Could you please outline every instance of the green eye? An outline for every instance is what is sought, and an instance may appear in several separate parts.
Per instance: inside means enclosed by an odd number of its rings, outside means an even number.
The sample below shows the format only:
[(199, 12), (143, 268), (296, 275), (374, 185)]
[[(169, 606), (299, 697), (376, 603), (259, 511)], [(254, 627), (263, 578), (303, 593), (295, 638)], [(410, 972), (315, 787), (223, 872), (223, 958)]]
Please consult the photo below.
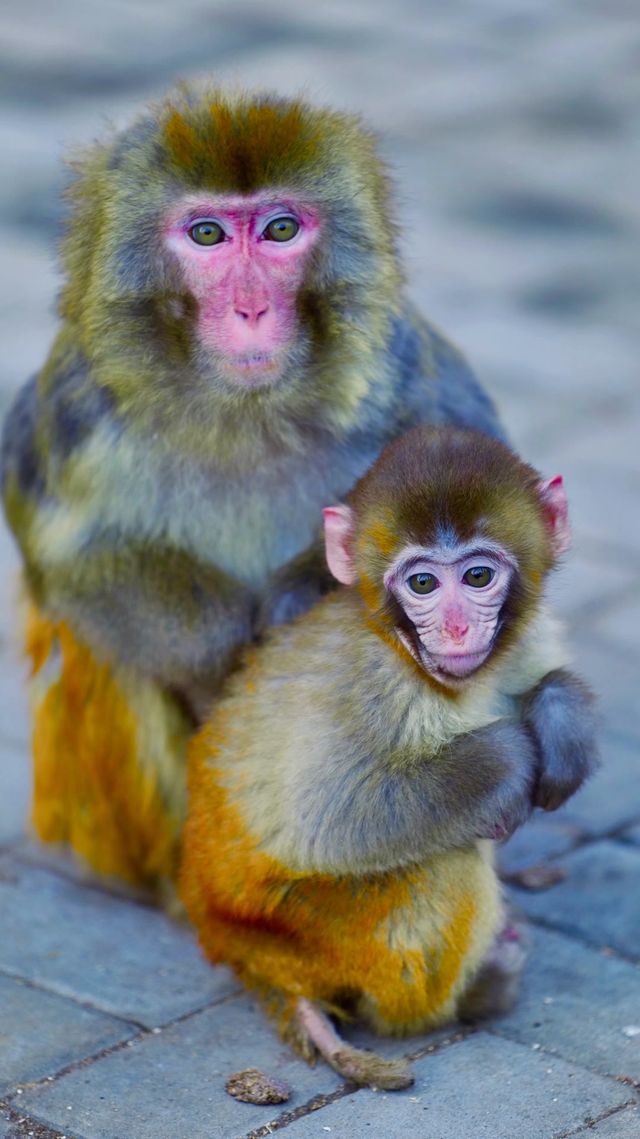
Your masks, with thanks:
[(189, 229), (189, 234), (192, 240), (196, 243), (203, 246), (212, 246), (218, 244), (224, 240), (225, 235), (221, 226), (216, 222), (212, 220), (206, 220), (197, 223)]
[(296, 220), (290, 217), (280, 217), (274, 219), (268, 224), (263, 232), (263, 236), (267, 239), (279, 242), (286, 242), (292, 240), (299, 233), (300, 225)]
[(408, 580), (409, 587), (415, 594), (424, 595), (430, 593), (437, 587), (438, 581), (434, 575), (429, 573), (419, 573), (411, 576)]
[(467, 570), (462, 579), (466, 584), (476, 588), (481, 588), (487, 586), (493, 579), (495, 575), (495, 571), (489, 567), (477, 566)]

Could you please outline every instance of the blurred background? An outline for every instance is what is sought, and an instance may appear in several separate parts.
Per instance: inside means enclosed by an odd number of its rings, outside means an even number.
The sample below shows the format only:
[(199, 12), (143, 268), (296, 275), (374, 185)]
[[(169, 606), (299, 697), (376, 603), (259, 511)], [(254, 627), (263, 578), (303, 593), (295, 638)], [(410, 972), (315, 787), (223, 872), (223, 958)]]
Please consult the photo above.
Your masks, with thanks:
[[(69, 146), (96, 138), (109, 123), (124, 125), (140, 104), (159, 95), (175, 80), (209, 73), (217, 80), (289, 93), (303, 91), (314, 100), (360, 112), (380, 135), (382, 152), (393, 168), (397, 190), (393, 209), (404, 227), (403, 252), (412, 293), (422, 309), (462, 347), (496, 401), (516, 447), (548, 475), (566, 475), (575, 529), (575, 547), (553, 590), (558, 606), (570, 622), (577, 664), (602, 694), (606, 761), (602, 774), (562, 814), (538, 820), (522, 832), (506, 855), (513, 868), (568, 849), (581, 838), (612, 835), (640, 843), (637, 749), (640, 741), (637, 647), (640, 640), (640, 412), (638, 304), (640, 297), (640, 14), (636, 0), (332, 0), (323, 3), (169, 0), (8, 0), (0, 15), (0, 89), (3, 98), (0, 209), (0, 415), (4, 413), (17, 386), (42, 363), (55, 330), (56, 242), (61, 223), (62, 156)], [(0, 531), (1, 622), (0, 627), (0, 841), (14, 838), (23, 827), (28, 792), (27, 731), (23, 678), (15, 641), (15, 553), (7, 532)]]

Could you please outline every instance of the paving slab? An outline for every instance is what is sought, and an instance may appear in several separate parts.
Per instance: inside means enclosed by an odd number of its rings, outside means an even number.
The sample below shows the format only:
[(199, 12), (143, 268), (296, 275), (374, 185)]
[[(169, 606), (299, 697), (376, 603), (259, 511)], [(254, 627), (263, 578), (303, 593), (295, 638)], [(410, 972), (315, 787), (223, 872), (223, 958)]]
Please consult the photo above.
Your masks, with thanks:
[(138, 1029), (123, 1022), (80, 1006), (56, 995), (33, 988), (22, 982), (0, 975), (0, 1094), (9, 1091), (11, 1087), (54, 1074), (66, 1065), (107, 1048), (136, 1034)]
[(573, 827), (584, 834), (599, 836), (615, 831), (640, 818), (640, 796), (630, 793), (638, 778), (639, 745), (637, 741), (604, 733), (601, 742), (602, 765), (599, 770), (561, 810), (560, 819), (569, 828)]
[(288, 1081), (293, 1093), (286, 1107), (294, 1110), (315, 1095), (333, 1093), (340, 1085), (339, 1077), (323, 1064), (312, 1070), (277, 1039), (253, 1001), (243, 996), (218, 1005), (102, 1058), (87, 1068), (69, 1073), (53, 1083), (26, 1092), (20, 1098), (20, 1107), (51, 1126), (68, 1129), (89, 1139), (158, 1139), (159, 1134), (176, 1139), (236, 1139), (280, 1114), (279, 1108), (248, 1105), (231, 1098), (224, 1090), (224, 1082), (234, 1072), (251, 1066)]
[(580, 1134), (585, 1135), (585, 1139), (589, 1136), (594, 1136), (598, 1139), (637, 1139), (640, 1134), (640, 1107), (630, 1106), (599, 1122), (594, 1128)]
[(584, 831), (577, 821), (567, 820), (561, 812), (549, 813), (537, 810), (528, 822), (517, 831), (498, 851), (498, 863), (501, 870), (507, 874), (511, 874), (525, 868), (556, 857), (569, 851), (583, 835)]
[[(611, 643), (619, 645), (632, 654), (637, 653), (638, 643), (637, 631), (640, 626), (640, 588), (634, 596), (624, 595), (618, 604), (609, 608), (605, 614), (596, 618), (593, 627), (595, 634), (601, 636)], [(636, 684), (640, 676), (640, 663), (637, 663), (635, 677)], [(637, 444), (636, 446), (635, 461), (638, 465)], [(637, 487), (640, 488), (640, 476), (638, 476)]]
[(516, 904), (531, 917), (600, 948), (610, 948), (635, 961), (640, 960), (640, 850), (628, 845), (606, 841), (592, 843), (558, 860), (567, 872), (566, 880), (541, 893), (530, 893), (517, 889), (512, 891)]
[(518, 1000), (513, 1010), (508, 1015), (491, 1021), (491, 1031), (529, 1045), (532, 1049), (558, 1053), (564, 1058), (606, 1075), (628, 1077), (640, 1081), (640, 981), (637, 968), (617, 958), (607, 957), (575, 940), (546, 930), (530, 929), (529, 955)]
[(527, 1139), (549, 1139), (586, 1123), (632, 1098), (628, 1088), (558, 1059), (545, 1056), (517, 1044), (481, 1034), (413, 1064), (417, 1083), (406, 1092), (383, 1095), (365, 1090), (339, 1100), (289, 1125), (290, 1139), (321, 1139), (326, 1135), (347, 1139), (368, 1135), (388, 1139), (406, 1139), (410, 1136), (441, 1139), (510, 1139), (526, 1135)]
[(640, 703), (637, 698), (638, 686), (637, 676), (638, 664), (638, 654), (629, 652), (594, 635), (582, 624), (580, 630), (573, 633), (570, 641), (575, 669), (592, 687), (598, 699), (602, 720), (602, 735), (618, 736), (640, 744)]
[(29, 809), (31, 781), (31, 769), (28, 754), (24, 748), (11, 743), (6, 743), (0, 740), (0, 784), (2, 788), (0, 799), (0, 845), (17, 840), (25, 831)]
[(0, 859), (0, 910), (4, 934), (0, 940), (0, 970), (36, 983), (47, 989), (90, 1004), (103, 1011), (152, 1027), (226, 997), (238, 987), (225, 969), (212, 969), (202, 958), (191, 932), (172, 922), (161, 913), (87, 887), (40, 868), (6, 856)]

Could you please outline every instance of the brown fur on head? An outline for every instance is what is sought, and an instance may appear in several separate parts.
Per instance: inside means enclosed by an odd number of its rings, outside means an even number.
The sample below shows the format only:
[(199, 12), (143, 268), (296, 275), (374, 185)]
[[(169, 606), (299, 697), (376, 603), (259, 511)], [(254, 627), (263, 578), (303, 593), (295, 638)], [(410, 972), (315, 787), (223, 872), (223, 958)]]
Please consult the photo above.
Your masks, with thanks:
[(545, 482), (534, 468), (520, 460), (506, 445), (478, 433), (465, 430), (419, 426), (391, 444), (348, 496), (351, 530), (347, 539), (353, 564), (352, 577), (370, 613), (382, 631), (395, 629), (402, 620), (398, 605), (385, 589), (384, 574), (405, 547), (445, 547), (480, 537), (496, 544), (513, 556), (516, 565), (495, 645), (502, 650), (515, 640), (538, 606), (546, 577), (568, 545), (566, 506), (560, 478)]
[[(284, 437), (311, 421), (343, 432), (356, 421), (363, 401), (387, 398), (381, 356), (402, 306), (402, 277), (395, 250), (396, 226), (385, 170), (376, 153), (375, 141), (357, 118), (275, 96), (224, 93), (205, 85), (178, 89), (127, 128), (86, 150), (75, 164), (76, 176), (68, 195), (72, 210), (62, 252), (67, 279), (61, 295), (61, 311), (99, 382), (111, 392), (119, 408), (139, 423), (172, 435), (174, 446), (206, 453), (229, 450), (229, 440), (252, 416), (254, 436)], [(196, 303), (163, 236), (177, 205), (192, 197), (239, 196), (243, 200), (260, 194), (309, 206), (319, 218), (320, 232), (296, 295), (297, 331), (282, 369), (281, 382), (265, 388), (230, 387), (196, 335)], [(223, 424), (214, 439), (212, 424)]]

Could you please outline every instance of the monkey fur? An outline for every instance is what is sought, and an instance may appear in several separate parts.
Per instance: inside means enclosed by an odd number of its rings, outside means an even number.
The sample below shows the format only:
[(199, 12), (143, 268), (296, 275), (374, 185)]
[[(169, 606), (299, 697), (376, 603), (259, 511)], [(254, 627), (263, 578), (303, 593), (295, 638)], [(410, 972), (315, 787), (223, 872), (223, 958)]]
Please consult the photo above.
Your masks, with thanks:
[[(93, 146), (75, 163), (70, 218), (62, 249), (65, 278), (59, 305), (61, 328), (44, 368), (19, 392), (5, 423), (2, 446), (2, 490), (7, 517), (22, 553), (29, 610), (26, 642), (33, 672), (34, 827), (43, 840), (68, 843), (97, 870), (135, 885), (160, 889), (175, 876), (185, 803), (185, 744), (244, 645), (308, 608), (330, 586), (318, 534), (321, 505), (344, 497), (388, 441), (418, 422), (459, 424), (502, 436), (493, 407), (456, 349), (413, 311), (405, 296), (396, 250), (396, 206), (372, 138), (355, 118), (277, 97), (229, 96), (207, 87), (177, 90), (123, 131)], [(203, 298), (204, 260), (198, 261), (196, 297), (185, 268), (200, 253), (166, 232), (194, 201), (224, 205), (232, 217), (267, 197), (311, 213), (317, 233), (285, 315), (291, 330), (274, 383), (244, 383), (208, 345), (221, 339), (214, 313), (218, 287)], [(261, 289), (272, 287), (253, 267), (235, 285), (233, 319), (259, 328)], [(266, 371), (258, 351), (239, 360), (239, 370)], [(255, 252), (272, 254), (271, 266), (282, 252), (264, 243)]]
[[(361, 1018), (382, 1034), (419, 1032), (454, 1018), (503, 1011), (513, 999), (524, 954), (517, 933), (506, 923), (489, 838), (511, 834), (539, 800), (554, 806), (579, 786), (596, 765), (592, 695), (569, 671), (558, 629), (541, 601), (544, 582), (556, 559), (552, 518), (540, 496), (538, 475), (498, 442), (471, 432), (418, 427), (391, 445), (348, 498), (355, 522), (349, 541), (354, 583), (325, 598), (292, 625), (272, 630), (261, 648), (250, 650), (190, 748), (189, 804), (181, 882), (183, 900), (209, 959), (228, 962), (277, 1020), (281, 1033), (309, 1060), (319, 1052), (347, 1079), (392, 1089), (412, 1082), (408, 1066), (353, 1049), (341, 1041), (325, 1014)], [(475, 540), (497, 544), (515, 562), (486, 663), (455, 688), (442, 684), (408, 652), (401, 612), (383, 580), (401, 548)], [(561, 703), (567, 690), (580, 710), (564, 733), (561, 715), (549, 726), (548, 705)], [(551, 752), (540, 747), (545, 731), (554, 734)]]

